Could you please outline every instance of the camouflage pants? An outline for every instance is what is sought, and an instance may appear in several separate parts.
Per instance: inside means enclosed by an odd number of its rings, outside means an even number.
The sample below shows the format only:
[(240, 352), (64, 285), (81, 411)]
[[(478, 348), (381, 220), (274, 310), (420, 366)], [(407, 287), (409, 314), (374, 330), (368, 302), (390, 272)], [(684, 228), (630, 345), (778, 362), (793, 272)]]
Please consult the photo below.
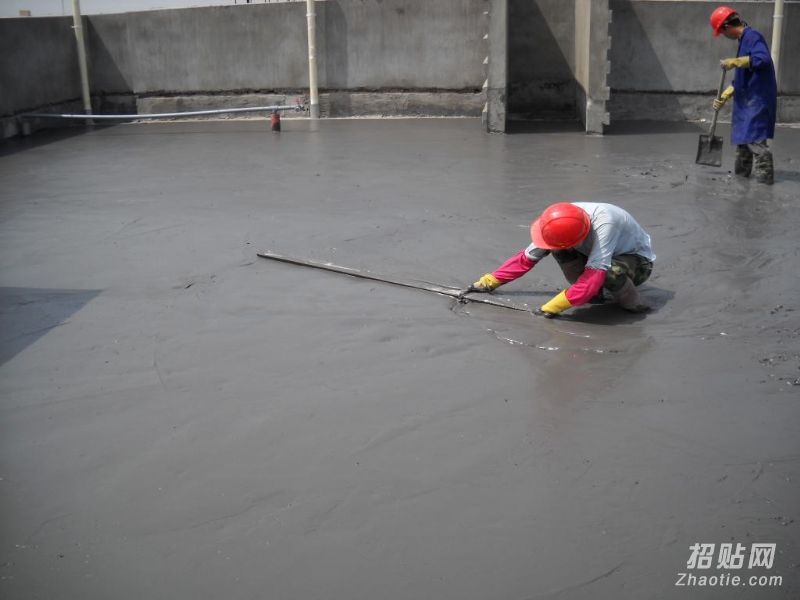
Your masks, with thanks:
[[(622, 288), (627, 278), (631, 279), (634, 285), (638, 286), (648, 280), (652, 272), (653, 263), (643, 257), (633, 254), (626, 254), (613, 257), (611, 267), (607, 272), (603, 288), (607, 290), (612, 294)], [(584, 270), (588, 257), (573, 249), (553, 251), (553, 255), (569, 283), (574, 283)]]

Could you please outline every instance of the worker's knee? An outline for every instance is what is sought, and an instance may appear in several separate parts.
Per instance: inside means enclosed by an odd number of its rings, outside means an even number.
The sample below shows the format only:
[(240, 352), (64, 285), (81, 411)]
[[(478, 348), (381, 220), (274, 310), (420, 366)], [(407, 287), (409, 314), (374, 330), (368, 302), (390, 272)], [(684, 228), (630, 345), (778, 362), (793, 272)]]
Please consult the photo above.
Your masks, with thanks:
[(624, 286), (626, 279), (629, 279), (628, 270), (623, 264), (615, 261), (607, 272), (605, 281), (603, 287), (613, 294), (618, 291)]
[(638, 255), (622, 255), (613, 259), (611, 267), (607, 272), (604, 288), (613, 293), (618, 291), (624, 286), (627, 279), (631, 280), (636, 287), (642, 284), (651, 276), (653, 266), (652, 262)]

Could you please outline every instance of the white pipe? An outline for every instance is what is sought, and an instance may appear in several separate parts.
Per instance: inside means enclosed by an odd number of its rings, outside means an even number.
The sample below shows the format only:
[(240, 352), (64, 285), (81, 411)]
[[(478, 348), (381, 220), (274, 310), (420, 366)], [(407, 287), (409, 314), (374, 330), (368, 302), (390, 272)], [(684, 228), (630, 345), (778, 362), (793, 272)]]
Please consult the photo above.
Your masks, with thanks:
[(772, 44), (771, 46), (772, 58), (775, 71), (776, 81), (779, 82), (779, 68), (781, 52), (781, 43), (783, 35), (783, 16), (784, 0), (776, 0), (775, 3), (773, 19)]
[(176, 112), (172, 113), (138, 114), (121, 114), (107, 115), (85, 114), (86, 115), (74, 114), (38, 113), (24, 113), (18, 116), (29, 118), (47, 118), (80, 119), (120, 120), (129, 119), (170, 118), (204, 115), (232, 113), (257, 112), (267, 111), (271, 112), (287, 110), (303, 111), (304, 107), (300, 105), (295, 106), (278, 105), (274, 106), (250, 107), (225, 109), (214, 109), (195, 111)]
[(319, 119), (319, 101), (317, 77), (317, 72), (315, 40), (315, 13), (314, 0), (306, 0), (307, 6), (308, 51), (309, 75), (310, 105), (310, 117), (313, 119)]
[[(72, 0), (73, 12), (73, 28), (75, 32), (78, 56), (83, 104), (85, 113), (89, 115), (92, 111), (89, 86), (88, 71), (80, 5), (80, 0)], [(91, 120), (86, 122), (91, 125)]]

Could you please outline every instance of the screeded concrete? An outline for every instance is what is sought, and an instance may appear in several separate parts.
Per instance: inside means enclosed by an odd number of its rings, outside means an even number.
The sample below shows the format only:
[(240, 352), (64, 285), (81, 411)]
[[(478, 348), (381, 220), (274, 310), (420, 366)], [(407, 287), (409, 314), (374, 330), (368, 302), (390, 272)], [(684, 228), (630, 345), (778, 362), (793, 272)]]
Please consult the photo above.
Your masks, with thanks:
[[(616, 129), (602, 139), (554, 129), (503, 136), (483, 135), (476, 120), (325, 121), (313, 132), (306, 122), (285, 120), (279, 135), (264, 122), (129, 125), (4, 143), (0, 162), (0, 282), (3, 286), (0, 445), (0, 594), (5, 598), (345, 598), (562, 599), (731, 597), (731, 589), (689, 590), (673, 587), (696, 542), (776, 542), (774, 573), (784, 578), (780, 589), (737, 589), (736, 598), (790, 598), (798, 596), (799, 358), (797, 251), (800, 130), (778, 129), (776, 186), (769, 188), (729, 176), (733, 153), (726, 138), (724, 169), (694, 166), (698, 130)], [(561, 199), (608, 200), (628, 208), (652, 234), (658, 261), (645, 295), (660, 309), (646, 317), (626, 315), (609, 306), (577, 310), (571, 320), (546, 320), (500, 308), (452, 305), (447, 298), (256, 259), (260, 249), (449, 285), (466, 285), (527, 243), (529, 221), (548, 203)], [(517, 299), (544, 300), (565, 285), (551, 259), (503, 292)]]

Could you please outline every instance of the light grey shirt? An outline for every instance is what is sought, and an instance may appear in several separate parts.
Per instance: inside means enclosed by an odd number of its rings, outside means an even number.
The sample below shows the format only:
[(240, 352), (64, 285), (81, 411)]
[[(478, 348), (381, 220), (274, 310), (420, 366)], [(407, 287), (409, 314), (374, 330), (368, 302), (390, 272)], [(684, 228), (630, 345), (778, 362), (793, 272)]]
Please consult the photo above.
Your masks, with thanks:
[[(629, 213), (620, 207), (606, 203), (573, 202), (573, 204), (586, 211), (590, 216), (591, 230), (586, 239), (574, 249), (588, 257), (586, 268), (609, 270), (613, 257), (625, 254), (635, 254), (654, 262), (656, 257), (652, 250), (650, 237)], [(539, 261), (550, 252), (532, 244), (524, 251), (529, 259)]]

